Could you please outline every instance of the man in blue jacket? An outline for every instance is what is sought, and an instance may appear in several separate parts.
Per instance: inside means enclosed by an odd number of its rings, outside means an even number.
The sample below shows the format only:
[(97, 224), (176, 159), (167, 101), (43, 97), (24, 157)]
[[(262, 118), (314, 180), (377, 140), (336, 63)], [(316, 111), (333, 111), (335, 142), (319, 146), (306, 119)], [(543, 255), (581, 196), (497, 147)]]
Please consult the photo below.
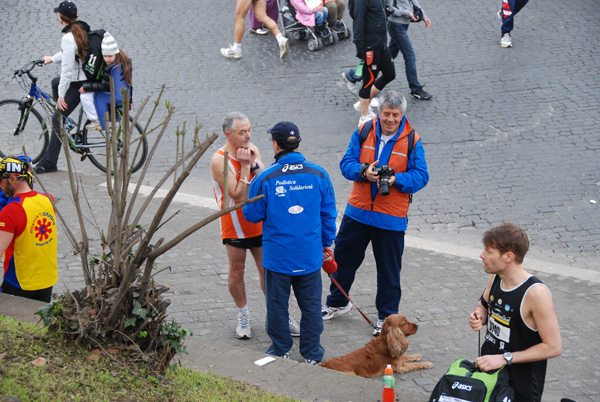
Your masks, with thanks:
[(300, 325), (300, 354), (305, 358), (305, 362), (314, 365), (322, 360), (325, 351), (320, 342), (323, 325), (320, 312), (322, 285), (320, 269), (323, 263), (323, 253), (331, 249), (336, 230), (336, 210), (334, 190), (327, 172), (320, 166), (307, 160), (296, 150), (301, 140), (298, 127), (292, 122), (279, 122), (267, 132), (271, 134), (275, 162), (252, 180), (249, 191), (250, 198), (263, 194), (264, 198), (243, 207), (244, 216), (247, 221), (257, 223), (263, 221), (263, 263), (265, 279), (265, 294), (267, 310), (266, 329), (273, 343), (266, 353), (287, 358), (293, 343), (288, 326), (288, 305), (292, 287), (302, 314)]
[[(378, 337), (385, 317), (398, 312), (401, 295), (400, 275), (405, 233), (407, 226), (407, 216), (411, 195), (426, 186), (429, 178), (422, 142), (404, 115), (406, 100), (399, 92), (389, 91), (382, 98), (380, 114), (371, 121), (369, 130), (362, 125), (353, 133), (348, 149), (340, 163), (342, 173), (345, 178), (354, 182), (336, 240), (335, 257), (339, 267), (333, 276), (346, 293), (350, 292), (356, 272), (362, 263), (367, 246), (371, 241), (376, 263), (377, 277), (377, 293), (375, 301), (379, 319), (373, 335)], [(323, 319), (327, 320), (350, 311), (353, 306), (332, 282), (328, 299), (322, 310)], [(382, 177), (373, 169), (386, 165), (394, 171), (389, 178), (389, 195), (380, 190)], [(408, 143), (412, 138), (412, 148)]]

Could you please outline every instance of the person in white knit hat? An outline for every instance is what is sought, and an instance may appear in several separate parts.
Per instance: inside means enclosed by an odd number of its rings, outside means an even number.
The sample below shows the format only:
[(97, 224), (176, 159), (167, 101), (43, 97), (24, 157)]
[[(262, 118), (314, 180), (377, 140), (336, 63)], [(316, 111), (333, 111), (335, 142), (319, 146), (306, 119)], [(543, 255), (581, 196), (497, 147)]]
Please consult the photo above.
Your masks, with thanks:
[(80, 90), (82, 107), (91, 122), (85, 127), (89, 130), (99, 130), (105, 128), (104, 117), (110, 106), (110, 77), (112, 76), (114, 80), (115, 102), (118, 105), (122, 104), (123, 98), (121, 90), (125, 87), (131, 95), (131, 77), (132, 68), (131, 59), (118, 46), (117, 42), (111, 34), (106, 31), (102, 44), (102, 53), (106, 66), (104, 67), (100, 81), (85, 81)]

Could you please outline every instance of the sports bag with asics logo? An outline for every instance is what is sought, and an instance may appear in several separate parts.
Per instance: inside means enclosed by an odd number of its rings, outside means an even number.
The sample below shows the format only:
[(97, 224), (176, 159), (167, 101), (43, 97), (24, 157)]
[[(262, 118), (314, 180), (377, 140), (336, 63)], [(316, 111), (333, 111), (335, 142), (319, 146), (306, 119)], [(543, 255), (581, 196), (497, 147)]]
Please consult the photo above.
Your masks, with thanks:
[(452, 364), (446, 374), (439, 380), (431, 394), (429, 402), (512, 402), (514, 398), (514, 391), (509, 385), (509, 376), (504, 367), (499, 369), (487, 372), (483, 372), (476, 368), (475, 363), (464, 359), (459, 359)]

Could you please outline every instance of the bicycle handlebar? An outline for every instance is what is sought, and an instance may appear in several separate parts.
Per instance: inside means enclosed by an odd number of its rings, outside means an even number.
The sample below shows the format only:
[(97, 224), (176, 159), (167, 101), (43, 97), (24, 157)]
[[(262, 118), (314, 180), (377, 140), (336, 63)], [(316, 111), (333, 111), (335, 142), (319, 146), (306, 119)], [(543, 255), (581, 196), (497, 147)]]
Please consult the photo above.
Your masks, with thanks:
[(29, 67), (25, 67), (18, 70), (15, 70), (14, 75), (17, 76), (17, 74), (20, 78), (23, 74), (27, 74), (29, 78), (33, 81), (37, 81), (37, 77), (33, 76), (30, 72), (37, 66), (43, 66), (44, 64), (43, 60), (34, 60)]

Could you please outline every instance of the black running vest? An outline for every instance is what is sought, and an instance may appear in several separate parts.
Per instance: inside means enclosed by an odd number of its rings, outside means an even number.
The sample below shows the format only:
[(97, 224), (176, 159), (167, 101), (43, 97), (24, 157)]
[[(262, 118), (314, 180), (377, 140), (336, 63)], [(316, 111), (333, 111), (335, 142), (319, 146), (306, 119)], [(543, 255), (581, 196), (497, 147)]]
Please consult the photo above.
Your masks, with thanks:
[[(501, 354), (508, 351), (512, 352), (521, 351), (542, 342), (537, 330), (533, 330), (528, 327), (521, 316), (521, 305), (527, 291), (534, 285), (543, 283), (533, 275), (516, 288), (506, 291), (501, 288), (501, 279), (496, 275), (490, 289), (488, 304), (488, 320), (486, 336), (481, 352), (482, 355)], [(516, 364), (506, 367), (509, 371), (511, 386), (515, 389), (515, 402), (532, 401), (541, 401), (545, 378), (547, 360), (537, 362)]]

